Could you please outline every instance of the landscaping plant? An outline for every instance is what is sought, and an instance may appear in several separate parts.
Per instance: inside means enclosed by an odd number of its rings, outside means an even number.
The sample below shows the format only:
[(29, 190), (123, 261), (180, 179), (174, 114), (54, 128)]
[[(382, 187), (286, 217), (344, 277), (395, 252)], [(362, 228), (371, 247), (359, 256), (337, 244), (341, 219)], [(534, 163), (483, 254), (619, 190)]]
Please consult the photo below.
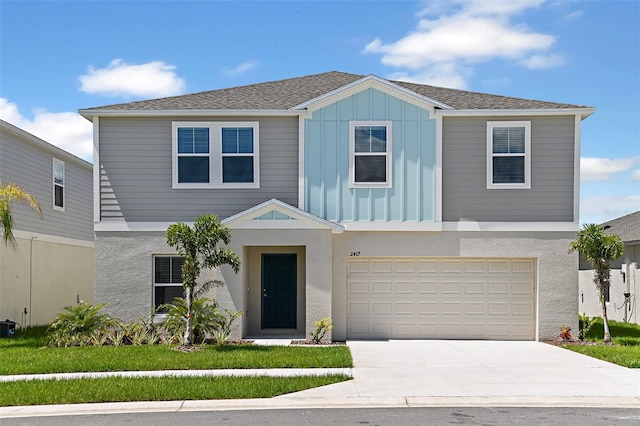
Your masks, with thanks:
[(42, 212), (38, 202), (33, 195), (25, 191), (15, 183), (11, 183), (4, 185), (0, 180), (0, 226), (2, 229), (2, 238), (5, 244), (11, 244), (15, 248), (15, 239), (13, 235), (13, 228), (14, 222), (11, 210), (12, 204), (25, 204), (31, 207), (35, 213), (42, 217)]
[(181, 274), (184, 291), (184, 303), (186, 310), (186, 317), (183, 341), (185, 346), (190, 346), (192, 342), (192, 336), (193, 314), (192, 310), (193, 300), (193, 291), (203, 269), (213, 269), (223, 265), (230, 265), (235, 272), (239, 272), (240, 264), (239, 256), (226, 247), (218, 247), (218, 243), (230, 244), (230, 232), (215, 215), (204, 215), (197, 218), (192, 227), (182, 222), (170, 225), (166, 233), (167, 244), (176, 248), (177, 253), (184, 258)]
[(329, 318), (322, 318), (324, 319), (315, 322), (316, 329), (312, 332), (310, 332), (310, 336), (312, 340), (315, 344), (320, 344), (323, 338), (327, 332), (334, 328), (332, 322)]
[(219, 317), (219, 321), (218, 328), (212, 331), (212, 335), (216, 341), (216, 344), (221, 345), (227, 344), (232, 330), (232, 325), (235, 319), (241, 316), (243, 313), (242, 311), (238, 311), (234, 313), (227, 309), (224, 309), (228, 317), (221, 315)]
[(590, 264), (594, 270), (594, 283), (599, 291), (599, 295), (602, 312), (602, 316), (604, 327), (604, 343), (611, 343), (611, 337), (605, 301), (605, 295), (609, 288), (610, 284), (610, 262), (614, 261), (623, 255), (624, 251), (624, 244), (619, 236), (614, 234), (612, 235), (607, 234), (602, 226), (595, 224), (584, 224), (582, 228), (578, 233), (576, 240), (572, 241), (569, 248), (569, 254), (577, 250)]
[(83, 302), (75, 306), (66, 307), (64, 312), (57, 315), (47, 331), (46, 344), (50, 346), (79, 346), (92, 345), (97, 340), (102, 340), (99, 336), (108, 334), (113, 329), (122, 327), (121, 321), (105, 313), (100, 312), (105, 304), (94, 305)]
[[(191, 343), (204, 343), (207, 333), (211, 334), (220, 327), (220, 322), (225, 318), (218, 312), (217, 303), (214, 299), (196, 296), (192, 299), (191, 306)], [(177, 343), (186, 345), (185, 336), (189, 311), (186, 298), (175, 298), (172, 304), (161, 305), (161, 309), (167, 309), (167, 316), (162, 325), (171, 338), (167, 342)]]

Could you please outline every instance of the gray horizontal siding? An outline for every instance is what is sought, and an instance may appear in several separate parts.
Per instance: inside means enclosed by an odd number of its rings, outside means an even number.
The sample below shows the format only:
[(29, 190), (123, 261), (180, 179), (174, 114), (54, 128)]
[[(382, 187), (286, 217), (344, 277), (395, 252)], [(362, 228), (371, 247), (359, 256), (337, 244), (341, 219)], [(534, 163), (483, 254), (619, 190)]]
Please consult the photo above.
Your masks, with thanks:
[[(15, 205), (12, 209), (16, 230), (38, 233), (88, 241), (94, 241), (93, 224), (93, 210), (92, 171), (82, 161), (75, 162), (61, 156), (57, 156), (45, 149), (8, 131), (3, 130), (0, 134), (0, 180), (5, 184), (12, 182), (17, 184), (36, 198), (42, 210), (42, 220), (29, 208), (22, 205)], [(52, 160), (54, 157), (65, 162), (65, 212), (53, 210)]]
[[(298, 176), (298, 118), (270, 117), (259, 119), (260, 163), (260, 189), (172, 189), (172, 120), (165, 118), (100, 118), (100, 190), (101, 220), (142, 222), (165, 221), (191, 221), (203, 214), (216, 214), (222, 219), (273, 198), (297, 206)], [(227, 118), (181, 117), (175, 121), (256, 121), (256, 118)]]
[(514, 222), (573, 221), (574, 169), (574, 116), (560, 117), (546, 117), (512, 118), (513, 121), (531, 121), (531, 189), (486, 189), (486, 131), (487, 121), (505, 121), (505, 118), (443, 118), (443, 221), (470, 220), (496, 222)]

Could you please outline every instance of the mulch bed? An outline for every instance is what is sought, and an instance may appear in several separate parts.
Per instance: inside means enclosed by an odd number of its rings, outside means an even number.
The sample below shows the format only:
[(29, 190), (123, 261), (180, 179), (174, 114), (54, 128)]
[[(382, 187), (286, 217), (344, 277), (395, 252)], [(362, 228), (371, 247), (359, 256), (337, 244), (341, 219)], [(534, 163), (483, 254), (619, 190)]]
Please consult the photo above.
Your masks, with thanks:
[(560, 346), (568, 344), (574, 345), (585, 346), (614, 346), (614, 343), (608, 343), (592, 341), (576, 339), (564, 339), (558, 338), (553, 340), (547, 341), (545, 343), (556, 346)]
[(342, 346), (346, 345), (346, 341), (321, 341), (320, 343), (316, 343), (310, 340), (292, 340), (290, 345), (307, 345), (326, 346), (330, 346), (334, 345), (338, 346)]

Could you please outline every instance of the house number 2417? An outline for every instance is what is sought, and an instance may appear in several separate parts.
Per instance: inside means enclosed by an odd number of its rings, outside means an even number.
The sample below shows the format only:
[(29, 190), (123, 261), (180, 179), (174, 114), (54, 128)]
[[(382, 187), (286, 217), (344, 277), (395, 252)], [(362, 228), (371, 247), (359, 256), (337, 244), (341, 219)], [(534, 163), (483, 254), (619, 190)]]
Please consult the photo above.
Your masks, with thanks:
[(360, 256), (360, 251), (351, 251), (350, 254), (350, 256)]

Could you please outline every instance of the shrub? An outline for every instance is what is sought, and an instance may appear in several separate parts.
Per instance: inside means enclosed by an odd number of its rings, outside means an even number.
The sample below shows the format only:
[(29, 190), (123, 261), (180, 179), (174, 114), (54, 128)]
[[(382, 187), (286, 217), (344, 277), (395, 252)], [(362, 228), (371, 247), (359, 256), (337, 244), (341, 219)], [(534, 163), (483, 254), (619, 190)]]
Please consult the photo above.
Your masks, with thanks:
[(332, 329), (333, 327), (332, 321), (328, 318), (323, 318), (322, 320), (316, 321), (314, 323), (316, 327), (315, 331), (309, 333), (312, 341), (317, 344), (320, 344), (322, 340), (326, 333)]
[(74, 306), (66, 307), (64, 313), (58, 314), (47, 330), (46, 344), (50, 346), (80, 346), (91, 345), (102, 340), (100, 336), (108, 333), (111, 328), (121, 326), (121, 321), (105, 313), (99, 312), (106, 304), (92, 305), (84, 302)]
[(218, 328), (212, 331), (212, 335), (216, 341), (217, 345), (223, 345), (228, 343), (228, 340), (231, 333), (233, 321), (243, 314), (242, 310), (234, 313), (227, 309), (224, 310), (228, 316), (228, 318), (223, 315), (219, 315), (219, 323)]
[(580, 340), (584, 340), (588, 335), (590, 330), (595, 323), (597, 319), (596, 317), (590, 317), (585, 314), (579, 314), (579, 331), (578, 336)]
[[(212, 333), (218, 329), (222, 317), (219, 313), (217, 307), (217, 302), (213, 299), (203, 297), (193, 298), (191, 311), (192, 317), (192, 339), (194, 343), (204, 343), (207, 333)], [(187, 304), (184, 298), (179, 297), (174, 299), (173, 304), (165, 304), (160, 307), (161, 310), (167, 309), (167, 317), (162, 325), (170, 337), (169, 342), (184, 344), (184, 335), (187, 322)]]
[(564, 325), (561, 327), (561, 331), (559, 335), (559, 338), (564, 341), (570, 341), (574, 338), (571, 332), (571, 327), (567, 326), (568, 325)]

